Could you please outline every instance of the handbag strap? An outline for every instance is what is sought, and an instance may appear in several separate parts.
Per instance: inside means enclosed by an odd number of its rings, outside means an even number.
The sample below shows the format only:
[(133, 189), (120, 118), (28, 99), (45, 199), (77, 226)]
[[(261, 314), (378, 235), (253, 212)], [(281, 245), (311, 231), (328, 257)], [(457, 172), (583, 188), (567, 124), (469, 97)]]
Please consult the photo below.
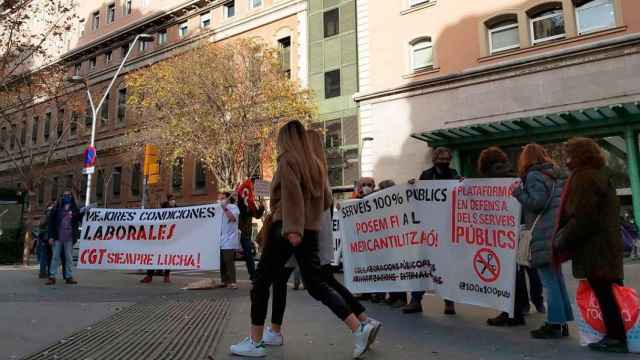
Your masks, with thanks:
[(551, 202), (552, 201), (556, 186), (556, 179), (553, 179), (553, 183), (552, 188), (546, 203), (542, 210), (537, 216), (532, 226), (530, 232), (531, 230), (532, 234), (538, 222), (544, 213), (548, 208)]

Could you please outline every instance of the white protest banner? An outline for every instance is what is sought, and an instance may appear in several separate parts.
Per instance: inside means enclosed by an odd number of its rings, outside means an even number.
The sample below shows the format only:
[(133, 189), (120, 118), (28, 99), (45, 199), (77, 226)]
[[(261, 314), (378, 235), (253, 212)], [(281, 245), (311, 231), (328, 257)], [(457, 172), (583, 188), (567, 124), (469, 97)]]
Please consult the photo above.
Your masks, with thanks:
[(416, 291), (430, 290), (449, 300), (492, 308), (513, 313), (516, 264), (515, 259), (519, 231), (520, 205), (510, 192), (516, 179), (468, 179), (463, 181), (419, 181), (412, 185), (396, 186), (373, 194), (363, 199), (343, 203), (340, 211), (342, 232), (345, 280), (348, 288), (354, 293)]
[(340, 216), (338, 210), (334, 210), (332, 221), (333, 250), (333, 255), (332, 266), (339, 266), (342, 261), (342, 233), (340, 223)]
[(262, 180), (256, 180), (254, 184), (254, 191), (255, 195), (263, 197), (268, 197), (270, 196), (270, 192), (271, 182)]
[(219, 242), (222, 222), (222, 211), (219, 205), (205, 205), (201, 206), (155, 209), (90, 209), (83, 218), (78, 263), (78, 268), (93, 269), (190, 269), (219, 270), (220, 248)]

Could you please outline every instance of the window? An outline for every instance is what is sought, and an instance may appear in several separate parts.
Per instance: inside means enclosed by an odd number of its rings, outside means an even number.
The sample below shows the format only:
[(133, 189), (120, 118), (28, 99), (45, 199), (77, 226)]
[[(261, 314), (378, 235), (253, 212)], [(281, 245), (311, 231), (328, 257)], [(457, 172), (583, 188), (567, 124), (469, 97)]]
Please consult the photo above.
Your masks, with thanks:
[(284, 73), (287, 78), (291, 78), (291, 37), (286, 37), (279, 40), (278, 41), (280, 61), (281, 66)]
[(333, 36), (339, 34), (339, 9), (335, 9), (331, 10), (324, 13), (324, 36), (325, 38)]
[(183, 158), (179, 158), (175, 160), (172, 166), (172, 190), (174, 193), (178, 193), (182, 192), (183, 180)]
[(564, 21), (563, 11), (560, 5), (556, 7), (539, 12), (530, 17), (530, 21), (532, 42), (534, 45), (539, 43), (562, 38), (565, 36)]
[(81, 72), (82, 64), (80, 63), (78, 63), (74, 65), (74, 75), (79, 76), (80, 76)]
[(80, 113), (76, 111), (73, 111), (72, 114), (71, 119), (71, 123), (69, 124), (69, 128), (70, 136), (75, 136), (77, 133), (77, 127), (80, 117)]
[(167, 43), (167, 32), (166, 30), (162, 30), (158, 32), (158, 43), (159, 45), (163, 45)]
[(57, 200), (58, 192), (58, 177), (53, 177), (52, 180), (51, 186), (51, 190), (50, 194), (51, 196), (51, 201), (55, 201)]
[(16, 144), (17, 130), (17, 126), (14, 124), (11, 125), (10, 138), (10, 149), (12, 150), (14, 149)]
[(519, 33), (517, 20), (508, 20), (506, 21), (500, 22), (493, 25), (488, 29), (489, 47), (491, 54), (513, 49), (516, 49), (520, 47)]
[(32, 131), (31, 136), (32, 144), (37, 144), (38, 136), (38, 130), (39, 124), (38, 126), (39, 118), (38, 116), (33, 116), (32, 121)]
[(188, 34), (188, 25), (186, 22), (179, 24), (179, 36), (181, 39), (186, 37)]
[(413, 71), (421, 70), (429, 67), (433, 66), (433, 45), (430, 37), (425, 37), (413, 41), (411, 44), (411, 67)]
[(44, 142), (48, 142), (50, 137), (51, 122), (52, 116), (51, 112), (47, 112), (45, 116), (44, 129)]
[(4, 149), (4, 147), (7, 141), (7, 129), (6, 127), (2, 127), (2, 128), (0, 131), (0, 149)]
[(129, 44), (124, 44), (126, 45), (121, 46), (121, 59), (124, 59), (126, 56), (129, 50)]
[(90, 70), (90, 71), (94, 71), (96, 68), (96, 66), (97, 62), (95, 57), (93, 58), (91, 58), (89, 62)]
[(86, 192), (87, 184), (88, 180), (87, 179), (88, 175), (84, 174), (83, 174), (81, 178), (80, 191), (80, 197), (81, 203), (85, 203), (84, 202), (86, 198)]
[(126, 110), (127, 104), (126, 106), (127, 98), (127, 92), (126, 88), (123, 88), (118, 90), (117, 113), (117, 122), (122, 124), (125, 120), (126, 116)]
[(78, 20), (78, 24), (77, 31), (79, 33), (79, 37), (80, 37), (84, 36), (85, 30), (85, 20), (86, 19), (82, 18)]
[(62, 137), (64, 130), (65, 111), (62, 107), (61, 109), (58, 109), (57, 120), (56, 132), (57, 136), (58, 139)]
[(141, 171), (141, 167), (140, 163), (137, 163), (133, 165), (131, 175), (131, 195), (134, 196), (139, 196), (141, 191), (141, 184), (142, 178)]
[(123, 15), (126, 16), (131, 14), (132, 10), (132, 0), (124, 0), (123, 3)]
[(432, 0), (408, 0), (410, 9), (411, 8), (416, 7), (423, 4), (430, 2)]
[(140, 53), (144, 53), (147, 49), (147, 42), (145, 41), (139, 41), (139, 51)]
[(151, 0), (142, 0), (141, 5), (142, 8), (146, 8), (150, 6)]
[(263, 2), (262, 0), (249, 0), (251, 10), (252, 9), (253, 9), (261, 7)]
[(111, 181), (112, 185), (112, 195), (115, 197), (119, 197), (121, 193), (121, 183), (122, 167), (117, 166), (119, 167), (114, 167), (111, 175), (112, 177)]
[(325, 77), (324, 81), (325, 85), (325, 98), (327, 99), (341, 96), (340, 75), (340, 69), (331, 71), (325, 73)]
[(104, 197), (104, 171), (105, 170), (101, 169), (96, 171), (96, 200), (98, 201), (102, 201)]
[(74, 188), (73, 187), (73, 174), (68, 174), (70, 175), (65, 175), (64, 180), (64, 186), (65, 190)]
[(115, 4), (109, 4), (107, 10), (107, 22), (109, 23), (113, 23), (115, 20)]
[(87, 99), (85, 106), (85, 125), (87, 128), (91, 128), (93, 119), (92, 108), (90, 101)]
[(600, 30), (612, 27), (616, 25), (615, 12), (615, 8), (613, 0), (597, 0), (593, 1), (589, 1), (582, 5), (576, 8), (576, 16), (579, 35)]
[(105, 52), (105, 64), (110, 64), (112, 60), (112, 51), (109, 51)]
[(224, 4), (223, 9), (225, 18), (231, 18), (235, 16), (235, 1), (231, 1)]
[(205, 190), (206, 186), (206, 175), (204, 165), (202, 161), (198, 160), (195, 164), (194, 185), (196, 193), (197, 192), (202, 192)]
[(92, 14), (92, 29), (93, 31), (97, 31), (99, 27), (100, 23), (100, 16), (99, 11), (97, 11)]
[(101, 126), (106, 126), (109, 120), (109, 114), (110, 98), (110, 94), (106, 94), (106, 96), (103, 104), (100, 110)]
[(200, 25), (202, 29), (205, 29), (210, 27), (211, 25), (211, 13), (205, 13), (200, 15)]

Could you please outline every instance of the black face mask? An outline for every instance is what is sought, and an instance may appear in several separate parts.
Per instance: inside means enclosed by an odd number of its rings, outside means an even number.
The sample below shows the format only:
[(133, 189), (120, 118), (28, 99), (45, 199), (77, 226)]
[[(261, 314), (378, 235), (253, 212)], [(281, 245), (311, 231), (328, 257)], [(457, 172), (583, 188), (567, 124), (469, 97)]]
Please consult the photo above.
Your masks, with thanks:
[(442, 172), (447, 171), (450, 169), (450, 164), (448, 163), (437, 163), (439, 164), (435, 164), (435, 166), (438, 170)]

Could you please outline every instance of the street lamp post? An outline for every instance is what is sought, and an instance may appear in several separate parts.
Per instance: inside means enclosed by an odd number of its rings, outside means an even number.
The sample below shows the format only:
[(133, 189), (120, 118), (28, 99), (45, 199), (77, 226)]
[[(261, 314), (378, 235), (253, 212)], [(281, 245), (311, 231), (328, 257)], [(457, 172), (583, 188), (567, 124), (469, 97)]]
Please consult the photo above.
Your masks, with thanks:
[[(154, 36), (147, 34), (140, 34), (135, 37), (122, 61), (105, 92), (101, 98), (97, 106), (94, 106), (94, 104), (87, 80), (80, 76), (74, 76), (67, 78), (67, 81), (73, 84), (82, 84), (86, 87), (86, 92), (92, 112), (92, 126), (90, 144), (91, 148), (95, 146), (95, 136), (97, 115), (106, 98), (120, 73), (124, 67), (127, 60), (135, 46), (138, 40), (145, 42), (149, 42), (154, 40)], [(90, 202), (92, 173), (87, 173), (87, 183), (85, 201), (85, 206), (89, 206)]]

